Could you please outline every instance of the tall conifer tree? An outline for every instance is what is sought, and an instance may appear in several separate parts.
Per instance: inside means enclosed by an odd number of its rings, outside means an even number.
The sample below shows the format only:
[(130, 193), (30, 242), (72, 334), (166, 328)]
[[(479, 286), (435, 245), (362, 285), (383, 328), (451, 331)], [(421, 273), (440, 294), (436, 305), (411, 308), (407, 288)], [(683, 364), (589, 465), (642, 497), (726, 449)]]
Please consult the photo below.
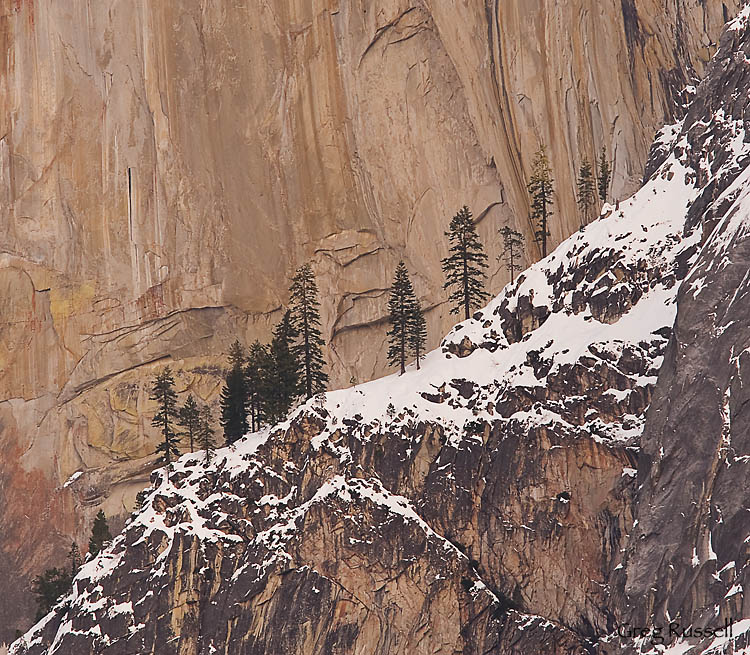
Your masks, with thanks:
[(603, 147), (600, 156), (598, 170), (598, 178), (597, 183), (598, 187), (599, 197), (602, 202), (606, 202), (607, 200), (611, 176), (611, 166), (607, 156), (606, 147)]
[(290, 289), (290, 300), (293, 319), (300, 334), (300, 343), (297, 348), (301, 365), (301, 394), (308, 399), (320, 392), (325, 391), (328, 380), (328, 376), (324, 370), (325, 363), (322, 350), (325, 343), (321, 336), (318, 291), (314, 273), (310, 264), (305, 264), (296, 271)]
[(400, 375), (405, 372), (406, 361), (410, 351), (412, 330), (414, 324), (417, 300), (404, 262), (400, 261), (395, 271), (388, 305), (391, 328), (387, 333), (389, 340), (388, 358), (390, 364), (400, 366)]
[(503, 252), (498, 258), (503, 262), (510, 275), (510, 281), (513, 285), (515, 273), (522, 269), (521, 259), (523, 255), (524, 245), (522, 234), (518, 231), (506, 225), (502, 227), (499, 231), (503, 239)]
[(264, 344), (258, 352), (257, 362), (259, 414), (262, 420), (270, 424), (275, 423), (275, 403), (274, 399), (276, 380), (276, 365), (269, 345)]
[(293, 322), (291, 311), (287, 310), (279, 324), (275, 327), (270, 349), (273, 383), (268, 385), (267, 392), (267, 406), (272, 420), (277, 421), (283, 420), (300, 391), (300, 363), (298, 359), (298, 354), (303, 354), (293, 346), (299, 334)]
[(182, 436), (188, 437), (190, 452), (194, 451), (194, 441), (197, 436), (199, 425), (200, 414), (198, 406), (191, 393), (185, 403), (178, 411), (177, 421), (184, 429)]
[(450, 240), (449, 256), (442, 260), (442, 269), (446, 276), (445, 289), (453, 289), (449, 297), (455, 304), (450, 313), (458, 313), (463, 309), (466, 320), (470, 317), (471, 308), (481, 305), (489, 296), (484, 290), (485, 269), (487, 268), (487, 258), (473, 222), (471, 213), (467, 206), (463, 206), (453, 218), (445, 235)]
[(72, 580), (70, 574), (63, 569), (59, 569), (55, 568), (46, 569), (43, 574), (36, 576), (32, 585), (32, 593), (36, 596), (37, 608), (36, 620), (38, 621), (50, 612), (64, 594), (68, 593), (71, 587)]
[(581, 227), (587, 225), (591, 219), (591, 213), (594, 206), (595, 198), (595, 187), (593, 174), (591, 165), (587, 159), (583, 159), (580, 169), (577, 184), (577, 202), (579, 210)]
[(423, 358), (427, 336), (427, 327), (419, 299), (415, 297), (411, 314), (408, 325), (408, 332), (409, 350), (415, 357), (417, 370), (420, 370), (420, 359)]
[(261, 428), (262, 416), (262, 387), (261, 370), (264, 360), (267, 356), (266, 346), (256, 340), (251, 346), (248, 355), (245, 371), (246, 386), (248, 399), (248, 408), (250, 416), (250, 423), (251, 431), (254, 432)]
[(100, 509), (95, 518), (92, 528), (92, 532), (89, 541), (89, 554), (94, 557), (105, 547), (108, 542), (112, 540), (112, 536), (104, 512)]
[(174, 379), (170, 367), (166, 367), (154, 380), (151, 391), (150, 399), (157, 403), (157, 411), (152, 420), (152, 425), (160, 429), (162, 436), (162, 441), (157, 447), (157, 452), (161, 454), (159, 461), (165, 464), (167, 469), (167, 479), (169, 479), (172, 459), (179, 456), (178, 444), (179, 438), (174, 428), (174, 423), (177, 417), (177, 397), (174, 387)]
[(546, 152), (546, 148), (543, 144), (536, 154), (532, 167), (532, 174), (527, 188), (531, 197), (531, 217), (536, 226), (535, 239), (541, 246), (543, 259), (547, 254), (547, 239), (550, 235), (549, 224), (550, 218), (553, 214), (552, 209), (554, 189), (550, 166)]
[(247, 420), (248, 398), (244, 365), (244, 351), (239, 341), (235, 341), (230, 348), (228, 356), (230, 368), (225, 377), (225, 384), (220, 394), (221, 420), (226, 443), (230, 445), (246, 434), (249, 428)]
[(204, 405), (200, 411), (198, 435), (198, 442), (201, 448), (205, 453), (205, 465), (208, 466), (210, 464), (215, 448), (214, 430), (212, 426), (212, 420), (211, 411), (208, 405)]

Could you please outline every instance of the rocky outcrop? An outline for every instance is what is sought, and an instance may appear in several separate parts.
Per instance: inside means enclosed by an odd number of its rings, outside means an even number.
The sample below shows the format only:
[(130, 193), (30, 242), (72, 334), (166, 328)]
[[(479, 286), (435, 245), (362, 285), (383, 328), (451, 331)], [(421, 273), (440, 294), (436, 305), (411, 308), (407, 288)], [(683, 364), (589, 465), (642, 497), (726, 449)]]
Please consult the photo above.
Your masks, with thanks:
[(634, 524), (640, 437), (677, 314), (676, 296), (698, 257), (699, 231), (684, 231), (689, 207), (703, 192), (674, 128), (667, 158), (638, 193), (568, 239), (471, 318), (457, 325), (417, 369), (312, 398), (281, 424), (249, 435), (205, 464), (203, 452), (183, 456), (169, 475), (155, 470), (140, 507), (108, 549), (83, 567), (69, 596), (11, 648), (13, 655), (75, 653), (290, 653), (436, 654), (447, 648), (460, 653), (592, 653), (609, 649), (620, 615), (611, 600)]
[[(464, 202), (473, 209), (493, 263), (489, 286), (496, 293), (506, 280), (493, 259), (499, 246), (498, 227), (510, 223), (530, 235), (524, 184), (532, 154), (541, 140), (550, 144), (558, 191), (552, 241), (558, 242), (577, 227), (571, 180), (583, 154), (591, 159), (604, 144), (614, 156), (613, 195), (620, 197), (636, 186), (652, 134), (675, 109), (679, 92), (707, 62), (720, 26), (738, 6), (739, 1), (665, 3), (645, 0), (606, 4), (588, 1), (457, 3), (395, 0), (361, 3), (321, 0), (307, 3), (147, 2), (16, 0), (0, 9), (0, 323), (0, 416), (3, 459), (0, 471), (0, 571), (12, 577), (16, 591), (0, 609), (9, 636), (20, 622), (28, 577), (64, 553), (73, 537), (82, 542), (97, 505), (121, 518), (146, 477), (153, 449), (146, 384), (154, 366), (169, 360), (184, 371), (180, 384), (208, 401), (216, 396), (218, 356), (234, 338), (266, 337), (284, 301), (290, 273), (302, 262), (311, 259), (325, 294), (322, 311), (333, 382), (369, 379), (385, 367), (381, 328), (385, 293), (395, 261), (404, 256), (427, 308), (431, 335), (443, 334), (451, 320), (442, 304), (439, 237), (449, 216)], [(32, 488), (40, 504), (30, 515), (23, 499)]]
[[(714, 652), (739, 652), (750, 644), (749, 624), (735, 625), (731, 638), (721, 630), (726, 622), (736, 624), (750, 613), (747, 591), (750, 580), (750, 523), (747, 517), (750, 495), (747, 469), (750, 451), (744, 407), (747, 403), (748, 345), (747, 271), (750, 264), (750, 243), (747, 232), (749, 199), (747, 189), (750, 140), (747, 130), (748, 95), (734, 91), (750, 86), (750, 10), (745, 9), (723, 36), (720, 49), (691, 106), (682, 129), (682, 146), (705, 189), (691, 209), (688, 228), (701, 234), (702, 248), (696, 263), (679, 292), (677, 318), (645, 426), (638, 468), (639, 490), (636, 519), (627, 548), (617, 604), (621, 621), (631, 625), (666, 626), (673, 622), (693, 631), (720, 630), (719, 636), (702, 639), (666, 639), (683, 652), (700, 653), (713, 644)], [(655, 646), (644, 640), (644, 651)]]

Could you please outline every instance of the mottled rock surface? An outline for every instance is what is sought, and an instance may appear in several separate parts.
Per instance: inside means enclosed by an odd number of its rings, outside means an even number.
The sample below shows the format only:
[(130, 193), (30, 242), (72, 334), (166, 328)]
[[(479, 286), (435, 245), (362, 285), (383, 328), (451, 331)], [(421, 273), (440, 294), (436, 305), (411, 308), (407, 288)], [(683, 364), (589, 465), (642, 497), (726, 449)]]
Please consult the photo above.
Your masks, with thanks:
[(426, 307), (433, 344), (452, 322), (443, 304), (439, 261), (446, 247), (439, 239), (448, 218), (464, 202), (473, 209), (493, 263), (489, 286), (496, 293), (506, 281), (493, 259), (500, 244), (496, 228), (509, 223), (530, 236), (524, 182), (538, 141), (549, 142), (558, 190), (552, 240), (557, 243), (577, 227), (572, 178), (583, 154), (592, 159), (603, 144), (614, 156), (613, 194), (619, 198), (636, 187), (652, 134), (666, 119), (680, 115), (680, 91), (707, 62), (721, 26), (740, 2), (631, 0), (610, 3), (554, 0), (473, 3), (391, 0), (363, 3), (323, 0), (273, 3), (8, 0), (0, 7), (0, 445), (0, 571), (13, 591), (0, 606), (0, 643), (30, 612), (26, 590), (30, 576), (62, 557), (73, 537), (83, 543), (95, 511), (102, 506), (118, 527), (151, 468), (153, 446), (146, 383), (155, 366), (169, 361), (184, 371), (178, 384), (206, 400), (216, 398), (218, 356), (235, 337), (266, 337), (284, 302), (291, 271), (311, 259), (324, 293), (323, 319), (333, 382), (368, 379), (384, 370), (382, 323), (385, 292), (394, 264), (404, 256)]
[(164, 653), (360, 653), (364, 655), (462, 653), (573, 654), (607, 652), (621, 615), (614, 599), (635, 517), (640, 439), (675, 322), (678, 292), (699, 258), (700, 230), (684, 230), (689, 211), (706, 187), (691, 167), (680, 126), (672, 126), (659, 136), (667, 154), (641, 191), (559, 245), (550, 256), (530, 267), (481, 311), (454, 327), (419, 368), (310, 399), (283, 423), (248, 436), (204, 467), (201, 453), (182, 456), (168, 480), (163, 470), (154, 472), (141, 506), (107, 551), (84, 566), (69, 597), (11, 648), (13, 655)]
[[(750, 521), (747, 514), (750, 508), (750, 436), (746, 406), (750, 398), (746, 381), (750, 372), (750, 311), (748, 301), (750, 198), (748, 194), (750, 143), (747, 121), (750, 104), (745, 90), (750, 86), (750, 9), (745, 9), (723, 36), (720, 49), (691, 106), (681, 131), (680, 145), (705, 188), (692, 207), (686, 229), (701, 234), (702, 249), (678, 295), (678, 313), (644, 429), (638, 468), (639, 489), (635, 515), (637, 522), (628, 541), (615, 607), (621, 621), (636, 625), (667, 626), (672, 620), (684, 628), (712, 630), (750, 616)], [(750, 621), (735, 628), (732, 640), (725, 638), (671, 640), (680, 651), (694, 655), (713, 645), (713, 652), (745, 652), (750, 645)], [(646, 639), (644, 650), (656, 653)]]

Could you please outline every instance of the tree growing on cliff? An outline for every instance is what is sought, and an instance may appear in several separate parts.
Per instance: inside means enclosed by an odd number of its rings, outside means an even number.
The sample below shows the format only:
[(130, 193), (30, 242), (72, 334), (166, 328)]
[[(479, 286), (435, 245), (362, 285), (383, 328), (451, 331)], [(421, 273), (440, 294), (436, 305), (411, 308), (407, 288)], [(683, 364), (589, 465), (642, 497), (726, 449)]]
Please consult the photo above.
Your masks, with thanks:
[(503, 239), (503, 252), (498, 256), (498, 260), (502, 261), (510, 275), (510, 281), (513, 285), (515, 273), (522, 269), (521, 259), (523, 254), (524, 247), (522, 234), (518, 231), (508, 226), (503, 226), (499, 231)]
[(230, 348), (228, 356), (230, 367), (225, 379), (225, 384), (220, 395), (221, 419), (220, 419), (227, 445), (231, 445), (248, 432), (248, 397), (246, 383), (246, 376), (244, 368), (244, 350), (237, 339)]
[(276, 422), (284, 419), (293, 403), (300, 394), (301, 389), (300, 380), (300, 372), (301, 364), (298, 358), (304, 352), (294, 347), (294, 343), (299, 335), (292, 318), (291, 310), (287, 310), (279, 323), (274, 329), (273, 336), (269, 351), (270, 360), (264, 368), (267, 380), (264, 386), (265, 406), (267, 415), (271, 421)]
[(191, 393), (182, 407), (178, 411), (177, 421), (184, 429), (181, 435), (187, 437), (189, 441), (189, 447), (191, 453), (194, 449), (194, 441), (198, 433), (200, 417), (200, 411), (194, 398)]
[(607, 202), (609, 187), (611, 179), (611, 166), (607, 156), (606, 147), (603, 147), (600, 155), (598, 169), (598, 178), (597, 183), (598, 187), (599, 197), (602, 202)]
[(295, 272), (290, 289), (290, 301), (293, 320), (301, 340), (296, 349), (301, 363), (300, 392), (307, 400), (318, 393), (325, 391), (328, 380), (328, 376), (324, 370), (325, 361), (323, 356), (322, 349), (325, 343), (321, 336), (318, 291), (315, 276), (310, 264), (304, 264)]
[(448, 290), (453, 289), (448, 299), (454, 303), (450, 313), (458, 313), (463, 309), (466, 320), (470, 317), (472, 306), (478, 306), (490, 296), (484, 290), (485, 269), (487, 268), (487, 258), (473, 222), (471, 212), (467, 206), (463, 206), (453, 218), (445, 235), (450, 240), (449, 257), (442, 259), (442, 269), (446, 277), (444, 289)]
[(268, 357), (267, 347), (256, 340), (250, 347), (245, 368), (245, 378), (251, 431), (254, 432), (260, 429), (263, 417), (262, 409), (264, 400), (263, 395), (263, 382), (261, 374), (264, 363)]
[(576, 187), (577, 193), (577, 202), (579, 210), (581, 228), (586, 225), (591, 221), (591, 213), (594, 206), (595, 198), (595, 187), (593, 174), (591, 165), (587, 159), (584, 159), (580, 168)]
[[(271, 423), (276, 420), (277, 386), (277, 378), (278, 372), (275, 358), (271, 348), (271, 344), (262, 344), (257, 340), (251, 347), (245, 368), (245, 381), (247, 390), (248, 408), (254, 431), (259, 430), (265, 422)], [(274, 331), (278, 331), (278, 325)]]
[(44, 573), (35, 577), (32, 584), (32, 593), (36, 597), (37, 611), (35, 620), (38, 621), (51, 611), (61, 597), (69, 591), (73, 580), (67, 570), (56, 568), (45, 569)]
[(38, 621), (52, 609), (62, 596), (69, 592), (72, 586), (72, 581), (80, 569), (82, 562), (81, 554), (77, 543), (73, 540), (68, 556), (70, 569), (67, 571), (61, 568), (53, 568), (47, 569), (33, 580), (32, 591), (36, 598), (37, 610), (36, 620)]
[(207, 467), (210, 463), (216, 446), (214, 436), (214, 430), (212, 426), (212, 418), (211, 411), (208, 405), (205, 405), (200, 411), (198, 434), (197, 434), (200, 447), (204, 450), (205, 456), (205, 464)]
[(554, 185), (548, 158), (546, 152), (546, 148), (543, 144), (536, 154), (532, 167), (532, 174), (527, 187), (531, 200), (531, 219), (536, 226), (535, 239), (541, 246), (543, 259), (547, 254), (547, 240), (550, 235), (549, 221), (553, 213), (551, 208), (553, 203)]
[(173, 426), (177, 418), (177, 395), (174, 389), (174, 379), (170, 367), (166, 367), (163, 371), (158, 374), (153, 383), (150, 398), (157, 403), (157, 411), (152, 420), (152, 425), (160, 429), (162, 436), (162, 441), (157, 447), (156, 452), (161, 454), (158, 461), (166, 465), (167, 480), (169, 477), (172, 459), (179, 456), (178, 444), (180, 440)]
[(417, 300), (404, 262), (400, 261), (396, 268), (390, 294), (388, 305), (391, 328), (387, 333), (389, 341), (388, 358), (390, 364), (400, 366), (400, 375), (405, 372), (406, 361), (410, 351), (411, 330), (415, 324), (415, 314), (417, 310)]
[(414, 304), (408, 326), (408, 338), (410, 351), (415, 357), (417, 370), (420, 370), (420, 359), (423, 358), (427, 336), (427, 328), (426, 323), (419, 299), (415, 295)]
[(106, 516), (100, 508), (94, 520), (88, 546), (89, 555), (94, 558), (112, 539)]

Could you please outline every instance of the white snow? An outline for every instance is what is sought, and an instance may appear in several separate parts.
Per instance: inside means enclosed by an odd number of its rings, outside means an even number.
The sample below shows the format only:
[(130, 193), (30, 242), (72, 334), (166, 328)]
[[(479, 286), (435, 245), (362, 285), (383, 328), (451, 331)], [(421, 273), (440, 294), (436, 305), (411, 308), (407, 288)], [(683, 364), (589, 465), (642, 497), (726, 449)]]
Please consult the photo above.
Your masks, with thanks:
[[(699, 230), (683, 235), (686, 212), (699, 193), (693, 182), (695, 176), (672, 154), (650, 181), (618, 208), (606, 204), (600, 218), (562, 242), (548, 257), (532, 266), (473, 317), (454, 326), (438, 348), (425, 356), (419, 371), (412, 362), (403, 376), (395, 374), (309, 400), (276, 427), (248, 435), (233, 446), (217, 450), (208, 472), (216, 479), (246, 478), (265, 489), (263, 480), (282, 479), (256, 455), (269, 439), (283, 441), (292, 423), (307, 417), (325, 425), (311, 440), (311, 448), (339, 461), (332, 471), (351, 470), (354, 459), (340, 431), (349, 429), (363, 441), (371, 434), (429, 421), (443, 426), (448, 446), (455, 448), (481, 448), (484, 442), (483, 424), (499, 420), (528, 429), (538, 425), (556, 426), (566, 433), (587, 433), (594, 440), (637, 440), (645, 417), (623, 413), (614, 423), (605, 423), (596, 410), (587, 411), (583, 427), (569, 422), (553, 403), (535, 405), (500, 417), (496, 400), (513, 387), (546, 387), (548, 379), (585, 360), (617, 360), (627, 348), (647, 352), (649, 344), (666, 341), (654, 334), (674, 325), (679, 284), (671, 279), (677, 257), (700, 244)], [(139, 537), (131, 547), (154, 547), (154, 563), (147, 573), (152, 582), (163, 576), (176, 535), (194, 535), (203, 543), (221, 542), (228, 546), (247, 539), (265, 555), (263, 562), (237, 563), (230, 580), (259, 575), (289, 556), (285, 549), (311, 511), (322, 504), (342, 503), (350, 508), (366, 502), (384, 513), (386, 521), (404, 521), (417, 528), (453, 558), (466, 559), (456, 546), (433, 531), (406, 497), (390, 493), (378, 479), (333, 473), (302, 503), (297, 486), (286, 486), (283, 493), (264, 492), (252, 511), (265, 518), (264, 528), (248, 538), (239, 528), (227, 528), (232, 517), (221, 503), (240, 505), (248, 500), (219, 487), (206, 496), (200, 484), (207, 478), (201, 452), (184, 455), (175, 464), (170, 481), (161, 470), (140, 511), (128, 524), (126, 531)], [(101, 582), (121, 567), (126, 550), (124, 534), (78, 572), (72, 594), (65, 600), (79, 613), (133, 616), (133, 600), (106, 598)], [(722, 251), (750, 225), (750, 169), (727, 191), (739, 206), (736, 212), (727, 212), (726, 225), (703, 245)], [(606, 404), (627, 404), (636, 390), (655, 384), (661, 354), (651, 358), (648, 372), (627, 375), (628, 387), (607, 389), (601, 394)], [(539, 311), (539, 324), (526, 325), (523, 338), (511, 343), (505, 333), (506, 320), (524, 303)], [(616, 319), (597, 320), (599, 306), (621, 293), (630, 302)], [(659, 145), (689, 147), (679, 124), (665, 127), (659, 135)], [(705, 272), (697, 271), (685, 282), (696, 296), (705, 288)], [(732, 126), (731, 148), (737, 153), (745, 149), (743, 126)], [(476, 347), (467, 357), (458, 357), (454, 352), (466, 337)], [(528, 615), (518, 629), (546, 626), (543, 618)], [(72, 626), (68, 620), (60, 626), (49, 653)], [(46, 618), (29, 631), (28, 639), (40, 639)], [(405, 451), (410, 454), (421, 445), (405, 437)], [(490, 593), (479, 580), (474, 580), (473, 592)], [(621, 477), (634, 478), (637, 470), (624, 466)], [(665, 651), (671, 655), (686, 652), (678, 643)], [(728, 389), (725, 398), (725, 426), (730, 422)], [(128, 630), (135, 633), (144, 627), (133, 620)], [(295, 474), (295, 467), (288, 461), (283, 471)], [(76, 472), (64, 484), (72, 484), (82, 473)], [(709, 540), (708, 559), (717, 559)], [(694, 548), (692, 566), (701, 564)], [(450, 480), (453, 472), (446, 468), (445, 477)], [(566, 398), (578, 403), (584, 396)], [(544, 362), (537, 369), (529, 361)]]
[(63, 489), (69, 486), (77, 480), (83, 473), (83, 471), (77, 471), (69, 477), (63, 485)]

